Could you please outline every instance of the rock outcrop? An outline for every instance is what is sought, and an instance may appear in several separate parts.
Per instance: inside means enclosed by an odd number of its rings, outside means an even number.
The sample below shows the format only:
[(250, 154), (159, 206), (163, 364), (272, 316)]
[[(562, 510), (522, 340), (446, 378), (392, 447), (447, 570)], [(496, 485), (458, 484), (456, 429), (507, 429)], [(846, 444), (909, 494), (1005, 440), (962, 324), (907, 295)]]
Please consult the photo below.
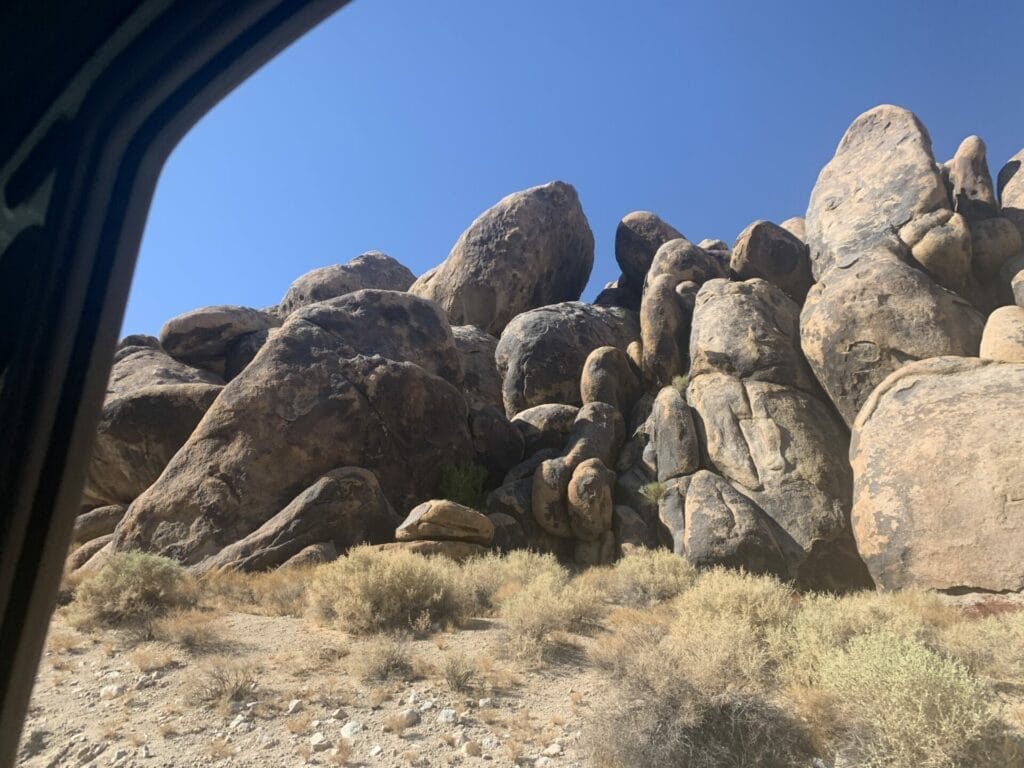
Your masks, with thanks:
[(957, 357), (941, 357), (908, 364), (885, 379), (870, 397), (854, 423), (850, 455), (854, 480), (853, 527), (859, 551), (878, 586), (886, 589), (917, 588), (951, 590), (1021, 591), (1024, 587), (1024, 432), (1014, 427), (1024, 409), (1024, 365)]
[(379, 251), (369, 251), (346, 263), (327, 266), (310, 271), (294, 281), (279, 304), (278, 310), (282, 317), (286, 317), (299, 308), (360, 290), (369, 289), (407, 291), (416, 279), (413, 273), (395, 259)]
[(223, 378), (225, 374), (227, 362), (239, 340), (251, 334), (263, 332), (280, 325), (280, 320), (274, 315), (247, 307), (222, 305), (196, 309), (173, 318), (165, 323), (160, 332), (160, 344), (163, 350), (172, 357), (188, 365), (210, 371)]
[(444, 309), (453, 325), (472, 325), (497, 336), (514, 317), (531, 309), (579, 298), (589, 278), (593, 263), (594, 239), (574, 187), (559, 180), (508, 195), (478, 217), (460, 237), (445, 261), (419, 278), (409, 290), (415, 295), (435, 301)]

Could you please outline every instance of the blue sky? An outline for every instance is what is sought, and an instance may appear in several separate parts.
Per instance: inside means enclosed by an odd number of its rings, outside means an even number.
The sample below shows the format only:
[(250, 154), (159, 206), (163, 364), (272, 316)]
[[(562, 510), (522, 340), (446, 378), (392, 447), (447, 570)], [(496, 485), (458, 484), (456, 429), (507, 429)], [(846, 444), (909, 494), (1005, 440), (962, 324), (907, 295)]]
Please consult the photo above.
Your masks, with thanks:
[(270, 305), (278, 302), (293, 279), (314, 267), (343, 262), (369, 249), (384, 250), (419, 274), (439, 262), (475, 216), (511, 191), (559, 178), (575, 185), (596, 238), (595, 266), (585, 299), (618, 274), (612, 250), (616, 223), (629, 210), (652, 209), (694, 241), (711, 236), (731, 241), (749, 221), (802, 215), (817, 174), (853, 117), (878, 103), (896, 103), (914, 110), (929, 128), (938, 160), (948, 159), (961, 139), (974, 132), (987, 141), (993, 175), (1024, 143), (1024, 58), (1020, 54), (1024, 3), (1015, 0), (969, 3), (924, 0), (844, 3), (820, 0), (793, 2), (520, 0), (514, 4), (468, 0), (355, 0), (267, 64), (200, 121), (173, 152), (162, 172), (149, 216), (123, 328), (125, 333), (156, 333), (167, 318), (206, 304)]

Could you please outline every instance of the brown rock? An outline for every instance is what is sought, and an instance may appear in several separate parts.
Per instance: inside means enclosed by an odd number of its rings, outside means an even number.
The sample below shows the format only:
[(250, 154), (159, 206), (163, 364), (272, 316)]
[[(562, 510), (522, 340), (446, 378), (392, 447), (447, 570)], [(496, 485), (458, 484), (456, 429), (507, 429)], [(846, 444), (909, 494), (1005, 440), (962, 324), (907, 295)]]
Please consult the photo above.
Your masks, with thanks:
[(281, 568), (304, 569), (332, 562), (340, 556), (333, 542), (321, 542), (304, 547), (296, 554), (282, 563)]
[(727, 259), (724, 263), (710, 251), (695, 245), (684, 238), (679, 238), (665, 243), (657, 250), (647, 275), (644, 291), (657, 278), (662, 275), (671, 275), (675, 280), (674, 285), (688, 281), (695, 283), (699, 286), (710, 279), (727, 277)]
[(1024, 433), (1015, 427), (1024, 408), (1024, 365), (957, 357), (942, 357), (908, 364), (885, 379), (866, 402), (854, 426), (850, 454), (854, 477), (853, 527), (858, 548), (877, 585), (886, 589), (915, 589), (1017, 591), (1024, 589)]
[(1024, 363), (1024, 308), (1014, 305), (999, 308), (990, 315), (986, 323), (981, 340), (979, 355), (981, 359), (1005, 362)]
[(998, 175), (997, 182), (1001, 207), (1000, 215), (1010, 220), (1016, 227), (1020, 235), (1024, 239), (1024, 170), (1021, 166), (1024, 162), (1024, 148), (1017, 153), (1003, 166)]
[(661, 389), (654, 401), (647, 429), (656, 456), (657, 470), (657, 480), (663, 482), (676, 477), (693, 474), (700, 466), (699, 444), (692, 412), (683, 395), (676, 387), (671, 385)]
[(395, 532), (397, 541), (436, 540), (467, 541), (489, 546), (494, 536), (494, 526), (486, 516), (478, 511), (446, 499), (435, 499), (421, 504), (412, 510)]
[(510, 422), (523, 434), (525, 442), (525, 455), (531, 455), (542, 449), (551, 448), (561, 451), (567, 440), (579, 411), (579, 407), (557, 403), (552, 403), (535, 406), (519, 412)]
[(801, 338), (803, 351), (815, 374), (847, 424), (851, 424), (870, 393), (888, 374), (910, 361), (943, 355), (977, 355), (983, 324), (982, 316), (964, 300), (938, 286), (920, 271), (903, 263), (887, 252), (868, 252), (845, 268), (832, 269), (810, 292), (801, 314)]
[(613, 512), (612, 490), (615, 482), (615, 474), (611, 471), (598, 459), (588, 459), (577, 465), (568, 484), (567, 499), (571, 530), (576, 539), (584, 541), (598, 540), (607, 531), (611, 529)]
[(613, 531), (607, 530), (597, 541), (579, 541), (575, 542), (573, 559), (577, 566), (584, 567), (591, 567), (611, 564), (614, 560), (616, 555), (617, 547)]
[(494, 535), (492, 541), (492, 548), (500, 552), (504, 553), (529, 547), (529, 542), (521, 524), (518, 519), (507, 514), (498, 512), (486, 515), (494, 527)]
[(198, 571), (224, 570), (249, 572), (267, 570), (284, 564), (309, 546), (323, 542), (330, 542), (338, 553), (358, 544), (390, 541), (395, 526), (400, 519), (385, 499), (374, 473), (358, 467), (347, 467), (328, 472), (295, 497), (289, 504), (253, 532), (196, 565)]
[(663, 274), (649, 281), (644, 291), (641, 304), (640, 316), (642, 367), (644, 377), (649, 383), (660, 386), (668, 385), (672, 379), (685, 371), (691, 315), (675, 290), (679, 282), (674, 275)]
[(812, 192), (806, 216), (806, 239), (815, 278), (820, 280), (833, 266), (846, 264), (848, 259), (891, 243), (891, 232), (916, 218), (950, 206), (945, 186), (932, 155), (931, 141), (923, 125), (911, 112), (896, 106), (882, 105), (861, 114), (847, 129), (833, 157), (821, 172)]
[(980, 281), (986, 283), (998, 279), (1000, 270), (1004, 263), (1020, 253), (1022, 248), (1021, 236), (1012, 222), (1005, 218), (997, 217), (975, 222), (971, 227), (974, 270)]
[(511, 418), (530, 407), (548, 403), (581, 404), (579, 382), (586, 359), (593, 350), (605, 346), (613, 346), (623, 350), (641, 335), (636, 314), (620, 308), (601, 307), (575, 302), (566, 302), (528, 311), (514, 318), (504, 330), (496, 350), (496, 361), (503, 380), (503, 399), (507, 415)]
[(90, 539), (71, 551), (66, 560), (64, 568), (65, 574), (70, 574), (80, 569), (101, 551), (108, 546), (113, 538), (113, 534), (109, 533)]
[(910, 250), (913, 257), (939, 284), (951, 291), (964, 293), (970, 275), (972, 262), (971, 231), (964, 216), (946, 209), (941, 209), (932, 213), (918, 217), (899, 230), (899, 237)]
[(160, 332), (160, 345), (170, 356), (188, 365), (210, 371), (221, 377), (225, 377), (225, 365), (229, 347), (241, 337), (251, 333), (263, 331), (280, 325), (280, 320), (275, 316), (249, 307), (221, 305), (201, 308), (180, 315), (166, 322)]
[(961, 214), (971, 223), (997, 215), (998, 208), (986, 157), (986, 145), (982, 139), (972, 135), (963, 140), (952, 159), (947, 163), (951, 193), (954, 210)]
[(453, 326), (452, 331), (453, 339), (461, 361), (463, 372), (463, 389), (469, 407), (480, 407), (486, 405), (492, 405), (503, 409), (502, 394), (502, 380), (495, 361), (495, 356), (498, 339), (472, 326)]
[(693, 475), (686, 491), (683, 544), (687, 560), (696, 567), (703, 568), (723, 566), (743, 569), (751, 573), (776, 575), (781, 578), (788, 578), (789, 570), (784, 554), (773, 532), (773, 524), (755, 502), (737, 490), (721, 477), (704, 469)]
[(654, 549), (658, 547), (657, 534), (634, 509), (626, 505), (616, 504), (613, 509), (612, 529), (615, 539), (619, 546), (621, 555), (625, 556), (634, 549)]
[(806, 245), (798, 238), (785, 229), (768, 221), (759, 220), (752, 223), (739, 234), (732, 248), (730, 265), (732, 270), (741, 281), (753, 278), (761, 278), (781, 289), (785, 294), (798, 303), (802, 303), (813, 281)]
[(642, 386), (631, 361), (624, 351), (616, 347), (606, 346), (595, 349), (587, 358), (581, 375), (580, 386), (582, 403), (603, 402), (610, 404), (622, 413), (629, 413), (642, 392)]
[(806, 243), (806, 226), (804, 218), (800, 216), (796, 216), (783, 221), (779, 226), (794, 236), (802, 242)]
[(628, 285), (635, 287), (635, 292), (639, 295), (656, 252), (665, 242), (684, 237), (676, 229), (662, 220), (653, 213), (645, 211), (636, 211), (626, 215), (618, 224), (615, 239), (615, 256)]
[(82, 543), (113, 533), (117, 524), (124, 516), (128, 506), (120, 504), (115, 504), (96, 508), (79, 515), (75, 520), (71, 544)]
[(587, 283), (593, 263), (594, 239), (574, 188), (560, 180), (509, 195), (479, 216), (461, 236), (444, 262), (417, 280), (409, 290), (415, 295), (436, 301), (447, 314), (453, 325), (473, 325), (497, 336), (514, 317), (537, 307), (578, 299)]
[(303, 275), (292, 283), (279, 305), (279, 313), (283, 318), (302, 307), (364, 289), (372, 289), (396, 291), (407, 291), (416, 278), (407, 268), (391, 257), (379, 251), (369, 251), (358, 256), (345, 264), (337, 264), (315, 269)]
[(664, 536), (676, 555), (685, 556), (685, 500), (691, 477), (685, 476), (671, 480), (661, 485), (661, 494), (658, 500), (658, 514)]

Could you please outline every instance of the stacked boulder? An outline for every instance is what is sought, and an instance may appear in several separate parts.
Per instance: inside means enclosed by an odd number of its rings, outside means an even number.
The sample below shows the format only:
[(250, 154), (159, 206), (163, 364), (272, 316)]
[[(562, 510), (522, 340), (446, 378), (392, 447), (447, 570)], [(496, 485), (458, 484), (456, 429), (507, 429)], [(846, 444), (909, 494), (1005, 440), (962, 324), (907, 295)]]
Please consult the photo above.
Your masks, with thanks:
[[(614, 253), (622, 274), (590, 303), (579, 300), (594, 262), (594, 238), (574, 188), (560, 180), (511, 194), (478, 216), (439, 265), (419, 277), (379, 251), (302, 275), (272, 308), (206, 307), (171, 319), (157, 338), (130, 336), (118, 348), (74, 537), (79, 545), (68, 567), (100, 562), (108, 551), (139, 549), (171, 556), (197, 570), (260, 570), (330, 561), (358, 543), (463, 559), (493, 550), (537, 549), (578, 565), (605, 564), (638, 548), (669, 548), (698, 567), (739, 567), (811, 588), (1024, 589), (1024, 443), (1013, 425), (1024, 404), (1024, 151), (1009, 160), (993, 185), (982, 139), (968, 136), (947, 163), (936, 163), (926, 130), (910, 111), (883, 104), (855, 119), (817, 180), (804, 218), (751, 222), (733, 241), (691, 240), (651, 211), (630, 212), (617, 225)], [(478, 483), (478, 510), (444, 497), (442, 476), (453, 466)]]

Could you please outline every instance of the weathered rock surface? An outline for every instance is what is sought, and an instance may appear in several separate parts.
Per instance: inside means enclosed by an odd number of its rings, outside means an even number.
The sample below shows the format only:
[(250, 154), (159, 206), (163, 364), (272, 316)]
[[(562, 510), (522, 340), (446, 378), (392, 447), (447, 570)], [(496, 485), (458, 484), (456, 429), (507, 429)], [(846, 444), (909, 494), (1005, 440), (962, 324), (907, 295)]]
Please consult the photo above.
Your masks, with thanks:
[(191, 366), (211, 371), (224, 378), (228, 351), (234, 342), (245, 335), (266, 330), (280, 325), (280, 320), (274, 316), (256, 309), (239, 306), (220, 305), (196, 309), (173, 318), (165, 323), (160, 332), (160, 345), (172, 357)]
[(344, 264), (337, 264), (315, 269), (303, 275), (292, 283), (279, 305), (279, 312), (283, 318), (302, 307), (364, 289), (374, 289), (398, 291), (407, 291), (416, 279), (413, 273), (395, 259), (379, 251), (369, 251)]
[(625, 278), (626, 285), (622, 285), (622, 280), (618, 287), (632, 290), (639, 296), (656, 251), (667, 241), (684, 237), (675, 228), (665, 222), (652, 212), (644, 211), (636, 211), (626, 215), (618, 224), (615, 237), (615, 257)]
[(722, 373), (746, 379), (767, 381), (796, 387), (815, 394), (819, 391), (813, 375), (800, 351), (799, 307), (778, 288), (765, 280), (755, 278), (740, 283), (717, 279), (705, 283), (696, 297), (690, 343), (690, 378), (706, 373)]
[(296, 569), (307, 568), (326, 563), (332, 562), (340, 556), (335, 545), (331, 542), (320, 542), (306, 547), (282, 563), (281, 568), (292, 568)]
[[(291, 502), (256, 530), (200, 563), (199, 570), (263, 571), (284, 564), (299, 565), (300, 561), (292, 562), (299, 554), (313, 546), (321, 547), (328, 543), (335, 549), (334, 558), (356, 544), (385, 542), (390, 540), (400, 518), (387, 502), (373, 473), (357, 467), (346, 467), (328, 472), (294, 498)], [(316, 556), (310, 550), (304, 558), (311, 562)], [(318, 555), (326, 557), (328, 553), (320, 551)]]
[(938, 283), (949, 290), (963, 294), (969, 289), (973, 259), (971, 230), (965, 218), (960, 214), (947, 209), (941, 209), (932, 213), (918, 217), (901, 228), (898, 233), (900, 239), (910, 250), (910, 255)]
[(489, 546), (494, 536), (494, 526), (487, 516), (476, 510), (446, 499), (436, 499), (422, 503), (413, 509), (395, 532), (395, 537), (399, 541), (436, 540), (465, 541)]
[(998, 210), (994, 189), (987, 162), (985, 142), (977, 136), (972, 135), (964, 139), (959, 146), (953, 158), (947, 163), (953, 208), (970, 222), (976, 221), (995, 216)]
[(802, 349), (816, 376), (846, 422), (850, 425), (870, 393), (887, 375), (910, 361), (943, 355), (977, 355), (984, 319), (968, 302), (936, 285), (924, 273), (905, 264), (884, 250), (863, 253), (848, 266), (831, 270), (809, 292), (800, 320)]
[(848, 260), (889, 242), (893, 231), (916, 218), (950, 206), (945, 186), (932, 154), (931, 140), (921, 122), (908, 110), (890, 105), (881, 105), (861, 114), (847, 129), (833, 157), (821, 172), (812, 192), (806, 216), (806, 235), (814, 277), (819, 280), (834, 266), (846, 264)]
[(642, 386), (631, 360), (622, 349), (610, 346), (603, 346), (592, 351), (585, 361), (580, 381), (581, 403), (604, 402), (614, 406), (622, 413), (628, 414), (642, 393)]
[(1024, 411), (1024, 365), (955, 357), (945, 357), (908, 364), (885, 379), (866, 402), (854, 425), (850, 455), (854, 476), (853, 530), (861, 554), (878, 586), (888, 589), (915, 587), (923, 589), (1017, 591), (1024, 589), (1024, 431), (1014, 427)]
[(123, 342), (115, 355), (89, 465), (82, 501), (88, 507), (129, 503), (153, 483), (202, 418), (222, 389), (222, 380), (212, 373), (188, 366), (172, 358), (160, 350), (155, 339), (131, 337)]
[(700, 468), (700, 448), (692, 411), (683, 394), (673, 385), (661, 389), (654, 401), (647, 429), (656, 457), (657, 469), (657, 480), (661, 482), (684, 475), (691, 475)]
[(600, 459), (592, 458), (580, 462), (573, 471), (567, 490), (567, 497), (570, 525), (574, 538), (583, 541), (595, 541), (601, 538), (605, 532), (611, 530), (613, 511), (613, 488), (615, 481), (615, 474), (604, 465)]
[(229, 381), (237, 376), (251, 362), (270, 336), (277, 329), (269, 329), (245, 334), (234, 339), (227, 347), (224, 360), (224, 381)]
[(559, 451), (564, 447), (580, 409), (576, 406), (556, 403), (533, 406), (521, 411), (510, 421), (523, 435), (525, 443), (525, 454), (529, 456), (543, 449), (555, 449)]
[(413, 294), (438, 302), (454, 325), (473, 325), (497, 336), (515, 316), (537, 307), (578, 299), (587, 283), (593, 263), (594, 239), (574, 188), (560, 180), (509, 195), (479, 216), (459, 238), (446, 260), (416, 281), (409, 290)]
[(72, 544), (88, 542), (93, 539), (110, 534), (114, 531), (117, 524), (123, 517), (128, 507), (122, 504), (115, 504), (96, 508), (78, 515), (75, 520), (72, 537)]
[(1017, 228), (1020, 235), (1024, 239), (1024, 167), (1024, 148), (1013, 156), (1003, 167), (998, 174), (997, 183), (1001, 208), (1000, 215), (1010, 220)]
[(469, 420), (469, 427), (477, 462), (488, 470), (490, 478), (497, 482), (511, 469), (523, 460), (525, 440), (522, 434), (505, 416), (503, 411), (492, 405), (470, 407)]
[(620, 308), (602, 307), (575, 302), (566, 302), (531, 310), (515, 317), (502, 334), (496, 350), (496, 361), (503, 380), (502, 391), (505, 410), (510, 418), (529, 407), (551, 403), (581, 405), (579, 381), (587, 356), (598, 347), (613, 346), (623, 350), (640, 335), (636, 314)]
[(297, 310), (259, 353), (254, 361), (222, 391), (218, 400), (154, 485), (135, 501), (116, 532), (117, 549), (136, 548), (165, 554), (192, 565), (256, 530), (320, 476), (336, 467), (359, 466), (375, 472), (389, 501), (402, 513), (434, 495), (442, 466), (469, 461), (473, 456), (463, 395), (446, 377), (459, 380), (461, 368), (448, 325), (435, 304), (395, 292), (363, 291)]
[(789, 568), (782, 550), (773, 532), (773, 523), (756, 504), (721, 477), (709, 471), (701, 470), (692, 476), (686, 490), (684, 510), (685, 520), (682, 536), (683, 546), (687, 560), (696, 567), (741, 567), (752, 573), (770, 574), (785, 578), (789, 575)]
[(800, 216), (796, 216), (785, 220), (779, 226), (794, 236), (802, 242), (806, 243), (806, 225), (804, 217)]
[(699, 286), (710, 279), (727, 277), (726, 267), (714, 253), (698, 246), (682, 237), (665, 243), (656, 252), (647, 275), (645, 287), (662, 275), (671, 275), (675, 280), (676, 284), (689, 281)]
[(1000, 307), (990, 315), (985, 325), (981, 340), (979, 355), (981, 359), (1006, 362), (1024, 363), (1024, 308), (1016, 305)]
[(768, 221), (760, 220), (752, 223), (740, 233), (732, 247), (730, 265), (732, 270), (741, 281), (753, 278), (761, 278), (781, 289), (784, 293), (798, 303), (802, 304), (813, 281), (807, 247), (800, 239), (785, 229)]
[(452, 331), (455, 344), (460, 357), (464, 374), (462, 386), (469, 406), (491, 405), (502, 408), (502, 380), (495, 361), (495, 355), (498, 339), (480, 330), (474, 326), (453, 326)]

